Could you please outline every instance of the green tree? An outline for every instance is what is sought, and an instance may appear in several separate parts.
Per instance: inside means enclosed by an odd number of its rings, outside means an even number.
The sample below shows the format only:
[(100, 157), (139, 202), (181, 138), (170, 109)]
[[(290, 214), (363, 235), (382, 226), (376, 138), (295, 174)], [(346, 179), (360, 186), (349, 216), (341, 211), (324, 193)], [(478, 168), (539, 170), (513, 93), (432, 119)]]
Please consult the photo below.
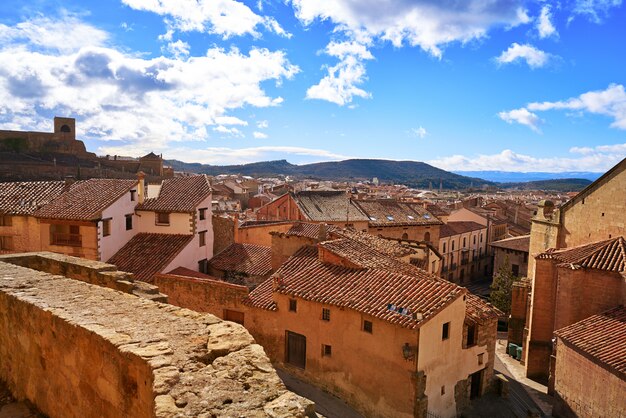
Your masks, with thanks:
[(493, 305), (502, 311), (508, 316), (510, 314), (511, 306), (512, 284), (520, 279), (514, 275), (511, 268), (508, 257), (506, 257), (503, 264), (502, 264), (494, 278), (491, 287), (490, 300)]

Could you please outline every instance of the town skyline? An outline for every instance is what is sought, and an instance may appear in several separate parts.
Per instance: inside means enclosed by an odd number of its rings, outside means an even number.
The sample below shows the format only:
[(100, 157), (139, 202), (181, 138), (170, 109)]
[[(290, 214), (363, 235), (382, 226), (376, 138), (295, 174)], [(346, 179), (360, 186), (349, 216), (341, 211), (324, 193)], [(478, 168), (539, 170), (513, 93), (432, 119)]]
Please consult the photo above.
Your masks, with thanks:
[(191, 3), (183, 10), (168, 1), (152, 2), (136, 0), (110, 1), (98, 4), (44, 0), (27, 6), (13, 0), (0, 5), (0, 56), (6, 64), (0, 75), (0, 129), (49, 131), (52, 115), (77, 117), (77, 137), (96, 153), (138, 156), (154, 151), (169, 159), (218, 165), (285, 159), (295, 164), (355, 158), (422, 161), (449, 171), (606, 171), (626, 156), (626, 96), (623, 76), (625, 11), (621, 1), (554, 4), (539, 2), (495, 2), (488, 6), (471, 3), (458, 8), (409, 2), (385, 9), (366, 2), (361, 8), (339, 1), (336, 8), (303, 0), (284, 3), (226, 1), (222, 15), (203, 2)]

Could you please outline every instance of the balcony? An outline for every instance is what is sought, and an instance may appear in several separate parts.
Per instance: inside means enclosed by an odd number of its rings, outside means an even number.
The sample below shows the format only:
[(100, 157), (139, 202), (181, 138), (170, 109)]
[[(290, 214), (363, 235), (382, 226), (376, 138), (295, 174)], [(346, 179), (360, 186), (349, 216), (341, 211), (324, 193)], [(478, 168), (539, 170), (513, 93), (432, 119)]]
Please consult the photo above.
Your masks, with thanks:
[(80, 234), (60, 233), (53, 233), (51, 237), (51, 245), (68, 246), (73, 246), (78, 247), (82, 246), (82, 237)]

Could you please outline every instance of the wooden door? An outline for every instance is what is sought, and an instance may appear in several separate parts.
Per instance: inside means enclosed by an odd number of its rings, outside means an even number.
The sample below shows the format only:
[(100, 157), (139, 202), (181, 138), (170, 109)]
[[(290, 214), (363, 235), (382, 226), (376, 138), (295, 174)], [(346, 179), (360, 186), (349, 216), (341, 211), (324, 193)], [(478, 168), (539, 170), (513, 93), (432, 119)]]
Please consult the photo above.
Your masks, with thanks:
[(223, 316), (224, 320), (235, 322), (242, 325), (244, 324), (244, 318), (245, 314), (242, 312), (227, 309), (223, 309)]
[(306, 337), (303, 335), (288, 331), (286, 331), (286, 362), (297, 367), (304, 369), (306, 364)]

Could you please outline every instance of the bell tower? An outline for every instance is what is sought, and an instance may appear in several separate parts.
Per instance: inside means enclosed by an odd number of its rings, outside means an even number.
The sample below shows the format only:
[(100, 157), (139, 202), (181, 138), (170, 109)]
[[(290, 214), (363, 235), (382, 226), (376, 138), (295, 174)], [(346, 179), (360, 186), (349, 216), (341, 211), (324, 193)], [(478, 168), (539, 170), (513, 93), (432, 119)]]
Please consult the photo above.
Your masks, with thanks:
[(54, 133), (61, 136), (64, 139), (75, 140), (76, 137), (75, 132), (75, 119), (73, 118), (58, 117), (54, 117)]

